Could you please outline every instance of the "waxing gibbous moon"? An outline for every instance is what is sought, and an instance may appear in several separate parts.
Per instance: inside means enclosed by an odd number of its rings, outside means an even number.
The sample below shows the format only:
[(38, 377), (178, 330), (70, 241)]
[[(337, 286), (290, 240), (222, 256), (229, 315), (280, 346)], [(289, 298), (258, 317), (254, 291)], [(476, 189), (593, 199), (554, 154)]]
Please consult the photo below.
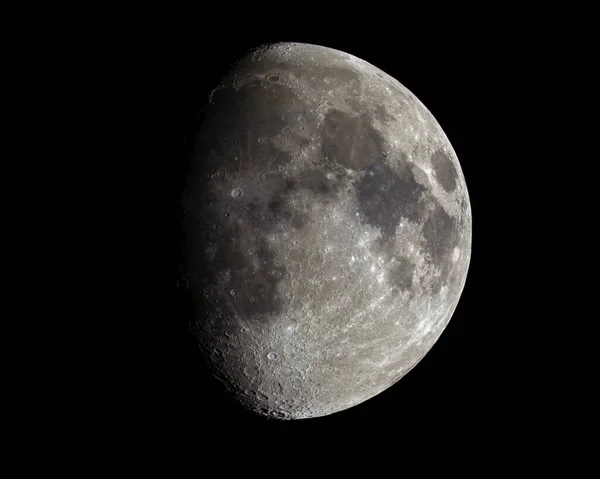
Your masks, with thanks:
[(183, 197), (188, 279), (197, 314), (193, 330), (211, 367), (241, 405), (258, 414), (283, 420), (324, 416), (358, 405), (395, 384), (427, 354), (447, 325), (457, 305), (465, 283), (471, 252), (471, 209), (466, 184), (457, 156), (441, 127), (424, 105), (396, 79), (353, 55), (325, 47), (298, 43), (280, 43), (257, 48), (238, 61), (208, 99), (205, 116), (197, 136)]

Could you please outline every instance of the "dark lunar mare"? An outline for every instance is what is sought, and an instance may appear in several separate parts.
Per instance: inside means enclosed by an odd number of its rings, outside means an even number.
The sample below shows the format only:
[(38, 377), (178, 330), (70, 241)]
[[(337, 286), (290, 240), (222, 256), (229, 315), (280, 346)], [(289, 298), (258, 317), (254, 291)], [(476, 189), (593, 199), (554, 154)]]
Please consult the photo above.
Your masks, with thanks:
[(460, 239), (458, 233), (459, 225), (457, 221), (448, 215), (433, 194), (416, 181), (413, 170), (416, 166), (410, 167), (406, 159), (406, 155), (402, 155), (400, 166), (394, 170), (386, 165), (384, 157), (379, 157), (377, 161), (365, 168), (366, 173), (356, 186), (361, 219), (368, 224), (381, 229), (382, 234), (379, 242), (387, 262), (393, 257), (397, 262), (392, 268), (391, 279), (400, 290), (408, 290), (412, 284), (412, 275), (415, 266), (409, 259), (397, 256), (393, 248), (396, 229), (402, 219), (414, 222), (420, 222), (426, 219), (423, 225), (423, 235), (425, 239), (422, 243), (426, 261), (441, 269), (441, 274), (432, 284), (432, 294), (438, 294), (443, 285), (447, 283), (452, 266), (451, 257), (453, 250), (458, 244)]
[[(280, 114), (282, 109), (299, 115), (307, 113), (301, 108), (288, 108), (294, 96), (290, 89), (282, 85), (269, 85), (269, 95), (257, 95), (256, 91), (267, 88), (259, 81), (250, 83), (234, 91), (231, 87), (219, 88), (213, 93), (200, 129), (195, 156), (184, 195), (187, 200), (186, 222), (184, 220), (186, 251), (197, 251), (201, 246), (203, 253), (188, 259), (188, 270), (206, 289), (215, 284), (232, 296), (222, 303), (233, 300), (247, 317), (263, 314), (275, 314), (281, 312), (282, 302), (276, 293), (276, 284), (285, 274), (285, 266), (274, 264), (275, 254), (266, 241), (258, 236), (247, 239), (248, 232), (253, 230), (267, 232), (279, 225), (288, 223), (294, 228), (301, 228), (306, 218), (286, 206), (285, 197), (295, 186), (296, 180), (283, 178), (277, 171), (277, 167), (291, 161), (289, 154), (273, 146), (269, 139), (280, 133), (290, 122)], [(248, 262), (248, 253), (256, 256), (259, 271), (252, 271)], [(236, 188), (240, 189), (240, 198), (234, 198), (229, 192)], [(293, 135), (291, 141), (297, 141), (300, 148), (305, 141)], [(230, 132), (244, 132), (246, 135), (232, 137)], [(250, 178), (242, 185), (237, 181), (241, 178)], [(260, 96), (268, 100), (257, 101)], [(226, 311), (232, 316), (235, 311)]]
[[(354, 116), (338, 110), (331, 110), (327, 115), (321, 130), (323, 156), (343, 167), (366, 172), (365, 176), (355, 185), (359, 202), (360, 219), (370, 225), (381, 229), (380, 245), (388, 260), (393, 256), (396, 260), (391, 277), (395, 285), (402, 291), (411, 287), (414, 264), (406, 258), (398, 257), (392, 250), (394, 236), (398, 225), (402, 219), (417, 222), (427, 217), (423, 230), (426, 241), (421, 244), (425, 251), (426, 261), (441, 269), (441, 276), (434, 282), (432, 293), (437, 294), (448, 279), (451, 268), (450, 259), (453, 249), (459, 242), (457, 222), (448, 215), (431, 192), (416, 181), (413, 169), (419, 167), (409, 164), (406, 154), (402, 154), (397, 168), (392, 169), (386, 162), (384, 141), (372, 126), (372, 122), (368, 115)], [(453, 191), (456, 187), (457, 172), (450, 160), (442, 151), (436, 151), (432, 157), (433, 175), (446, 191)]]
[(447, 192), (453, 192), (456, 188), (457, 174), (456, 169), (451, 161), (443, 151), (436, 151), (432, 156), (431, 160), (434, 176), (437, 180)]

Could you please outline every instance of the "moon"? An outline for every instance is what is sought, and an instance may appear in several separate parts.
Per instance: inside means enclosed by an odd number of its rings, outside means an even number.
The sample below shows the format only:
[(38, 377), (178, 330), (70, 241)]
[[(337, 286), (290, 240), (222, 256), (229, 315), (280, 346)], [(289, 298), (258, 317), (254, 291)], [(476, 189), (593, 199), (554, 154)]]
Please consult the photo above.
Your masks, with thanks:
[(256, 414), (279, 419), (300, 419), (324, 416), (351, 408), (381, 393), (407, 374), (429, 351), (445, 329), (462, 294), (471, 257), (472, 219), (469, 197), (462, 169), (447, 136), (427, 108), (401, 83), (374, 66), (350, 54), (321, 46), (298, 43), (278, 43), (255, 48), (237, 62), (207, 100), (205, 117), (197, 135), (183, 197), (187, 275), (197, 314), (192, 329), (214, 373), (242, 406)]

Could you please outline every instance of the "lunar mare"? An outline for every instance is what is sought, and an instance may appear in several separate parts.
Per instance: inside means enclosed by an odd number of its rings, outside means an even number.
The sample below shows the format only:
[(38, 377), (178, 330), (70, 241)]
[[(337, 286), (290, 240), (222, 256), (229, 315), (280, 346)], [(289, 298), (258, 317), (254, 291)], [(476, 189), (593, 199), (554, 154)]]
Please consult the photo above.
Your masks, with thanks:
[(452, 316), (464, 287), (471, 254), (471, 210), (466, 184), (458, 159), (446, 135), (427, 108), (399, 82), (369, 63), (344, 52), (308, 44), (284, 43), (258, 48), (237, 62), (225, 79), (210, 95), (203, 124), (198, 134), (184, 196), (187, 266), (197, 317), (193, 329), (216, 374), (241, 404), (257, 414), (283, 419), (296, 419), (323, 416), (355, 406), (387, 389), (414, 367), (432, 347)]

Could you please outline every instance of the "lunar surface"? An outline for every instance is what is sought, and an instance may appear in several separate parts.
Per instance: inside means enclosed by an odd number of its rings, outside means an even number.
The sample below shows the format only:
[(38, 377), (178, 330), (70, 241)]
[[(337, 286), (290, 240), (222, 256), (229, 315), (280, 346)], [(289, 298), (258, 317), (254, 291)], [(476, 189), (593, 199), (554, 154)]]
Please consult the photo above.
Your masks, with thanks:
[(187, 272), (197, 314), (193, 330), (215, 374), (242, 405), (257, 414), (280, 419), (300, 419), (328, 415), (358, 405), (393, 385), (421, 360), (439, 338), (455, 310), (465, 284), (471, 251), (471, 210), (466, 184), (458, 159), (445, 133), (426, 107), (396, 79), (355, 56), (321, 46), (293, 43), (260, 46), (238, 61), (208, 99), (206, 115), (198, 134), (183, 197), (185, 217)]

